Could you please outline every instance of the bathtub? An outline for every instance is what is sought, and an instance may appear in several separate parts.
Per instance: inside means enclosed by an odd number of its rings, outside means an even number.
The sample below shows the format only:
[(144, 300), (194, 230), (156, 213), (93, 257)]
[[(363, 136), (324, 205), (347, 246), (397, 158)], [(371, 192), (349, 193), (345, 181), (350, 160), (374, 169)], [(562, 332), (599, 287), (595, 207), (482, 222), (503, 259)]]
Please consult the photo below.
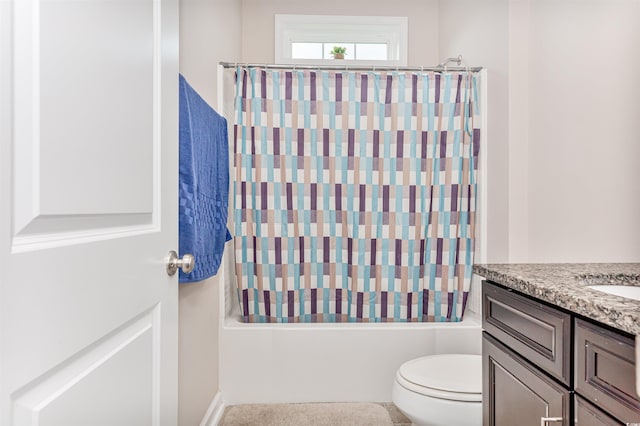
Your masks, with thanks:
[(388, 323), (366, 324), (361, 323), (317, 324), (246, 324), (241, 322), (236, 297), (230, 285), (221, 296), (225, 307), (220, 329), (220, 390), (225, 404), (301, 402), (331, 402), (360, 401), (383, 402), (391, 401), (391, 386), (397, 368), (405, 361), (424, 355), (446, 353), (481, 354), (480, 279), (474, 279), (464, 320), (458, 323)]
[[(460, 323), (364, 324), (247, 324), (241, 323), (233, 276), (234, 266), (231, 262), (231, 256), (225, 251), (220, 282), (226, 284), (220, 286), (219, 350), (220, 392), (224, 404), (296, 402), (321, 402), (362, 401), (391, 402), (391, 387), (396, 370), (404, 361), (424, 355), (444, 353), (481, 354), (481, 333), (480, 310), (481, 279), (474, 276), (464, 320)], [(487, 213), (488, 186), (486, 170), (489, 147), (486, 143), (480, 156), (479, 171), (476, 237), (477, 243), (475, 259), (479, 263), (487, 263)], [(227, 117), (233, 117), (233, 73), (218, 67), (218, 102)], [(487, 96), (487, 70), (481, 71), (481, 111), (488, 111)], [(487, 141), (487, 114), (482, 114), (481, 141)]]

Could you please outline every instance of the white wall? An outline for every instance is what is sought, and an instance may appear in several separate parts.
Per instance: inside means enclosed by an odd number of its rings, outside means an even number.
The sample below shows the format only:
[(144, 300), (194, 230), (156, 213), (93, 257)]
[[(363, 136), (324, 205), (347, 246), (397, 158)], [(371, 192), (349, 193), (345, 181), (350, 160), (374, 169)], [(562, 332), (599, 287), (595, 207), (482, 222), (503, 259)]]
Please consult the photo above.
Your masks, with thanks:
[(487, 140), (481, 140), (481, 155), (487, 155), (487, 170), (480, 171), (487, 174), (487, 254), (487, 262), (497, 263), (508, 261), (508, 166), (509, 130), (508, 93), (508, 0), (442, 0), (439, 7), (439, 57), (454, 57), (462, 53), (465, 64), (471, 66), (482, 66), (487, 69), (488, 81), (488, 111), (480, 111), (488, 117)]
[(521, 237), (524, 257), (532, 262), (621, 261), (640, 261), (640, 133), (640, 79), (640, 2), (631, 0), (536, 0), (530, 3), (530, 32), (528, 49), (530, 70), (527, 84), (529, 92), (528, 201), (528, 233)]
[(217, 109), (217, 66), (220, 61), (228, 61), (233, 62), (241, 60), (242, 38), (242, 2), (238, 0), (180, 0), (180, 71), (194, 88), (212, 106)]
[(273, 63), (274, 59), (274, 14), (358, 15), (367, 16), (409, 16), (408, 35), (409, 40), (408, 59), (409, 65), (434, 65), (440, 62), (438, 51), (438, 0), (405, 0), (392, 2), (379, 0), (334, 0), (312, 1), (272, 0), (243, 0), (243, 39), (242, 43), (243, 57), (244, 62)]
[(485, 66), (489, 71), (489, 136), (484, 146), (489, 153), (489, 211), (488, 253), (490, 262), (603, 262), (640, 261), (640, 189), (640, 168), (636, 163), (640, 158), (639, 125), (640, 65), (640, 2), (630, 0), (440, 0), (439, 47), (441, 57), (461, 52), (469, 64)]
[[(219, 311), (220, 307), (219, 292), (220, 281), (216, 276), (199, 283), (181, 284), (179, 293), (179, 425), (187, 426), (200, 424), (209, 406), (219, 389)], [(213, 107), (217, 109), (217, 64), (221, 61), (240, 61), (241, 39), (241, 2), (237, 0), (180, 0), (180, 71), (199, 94)]]

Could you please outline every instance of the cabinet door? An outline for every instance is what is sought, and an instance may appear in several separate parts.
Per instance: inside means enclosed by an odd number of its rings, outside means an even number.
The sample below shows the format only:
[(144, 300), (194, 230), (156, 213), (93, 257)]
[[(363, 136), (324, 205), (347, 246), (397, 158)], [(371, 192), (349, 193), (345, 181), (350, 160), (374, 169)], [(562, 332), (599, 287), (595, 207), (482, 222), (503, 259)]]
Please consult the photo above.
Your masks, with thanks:
[(483, 338), (483, 425), (488, 426), (540, 426), (542, 418), (562, 418), (562, 421), (547, 423), (551, 425), (570, 425), (570, 392), (504, 346), (485, 332)]
[(605, 413), (587, 402), (583, 399), (575, 395), (575, 426), (622, 426), (624, 424), (615, 420)]
[(640, 400), (636, 394), (635, 379), (635, 351), (633, 338), (604, 328), (586, 321), (575, 319), (575, 356), (576, 362), (575, 389), (582, 397), (621, 420), (623, 423), (636, 424), (640, 421)]

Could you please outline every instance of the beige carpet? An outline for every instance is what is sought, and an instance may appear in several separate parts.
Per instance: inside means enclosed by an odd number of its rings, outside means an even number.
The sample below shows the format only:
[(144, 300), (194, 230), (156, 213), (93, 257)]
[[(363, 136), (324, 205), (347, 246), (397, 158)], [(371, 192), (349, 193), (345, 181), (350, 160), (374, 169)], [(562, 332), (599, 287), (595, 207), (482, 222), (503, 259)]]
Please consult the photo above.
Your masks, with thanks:
[(219, 426), (390, 426), (394, 424), (386, 409), (382, 405), (371, 403), (305, 403), (303, 404), (248, 404), (227, 407)]

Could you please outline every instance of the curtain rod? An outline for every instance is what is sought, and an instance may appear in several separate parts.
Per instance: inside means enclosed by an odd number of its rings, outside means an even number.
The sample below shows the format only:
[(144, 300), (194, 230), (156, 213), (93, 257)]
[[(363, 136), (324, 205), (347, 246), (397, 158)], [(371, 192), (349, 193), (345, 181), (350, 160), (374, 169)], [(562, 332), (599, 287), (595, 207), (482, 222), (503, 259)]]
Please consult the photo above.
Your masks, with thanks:
[(472, 67), (456, 66), (450, 67), (443, 65), (433, 67), (380, 66), (364, 66), (358, 65), (354, 66), (346, 65), (341, 66), (335, 65), (297, 65), (289, 64), (285, 65), (281, 64), (251, 63), (242, 63), (222, 62), (218, 63), (225, 68), (234, 68), (238, 66), (253, 68), (260, 67), (264, 68), (279, 69), (310, 70), (338, 70), (343, 71), (347, 70), (360, 71), (420, 71), (447, 72), (451, 71), (456, 72), (465, 72), (463, 71), (477, 72), (481, 71), (484, 67)]

